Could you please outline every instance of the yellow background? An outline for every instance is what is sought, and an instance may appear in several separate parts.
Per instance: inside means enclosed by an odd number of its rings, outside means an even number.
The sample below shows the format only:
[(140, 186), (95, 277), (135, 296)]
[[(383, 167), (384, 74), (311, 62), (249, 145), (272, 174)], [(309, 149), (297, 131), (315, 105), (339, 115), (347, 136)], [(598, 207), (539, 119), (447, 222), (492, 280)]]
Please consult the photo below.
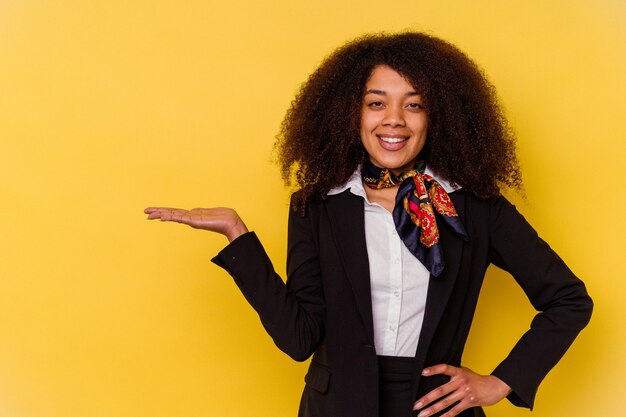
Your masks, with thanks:
[[(276, 349), (229, 276), (208, 261), (226, 242), (224, 238), (178, 225), (146, 222), (141, 210), (147, 205), (201, 206), (232, 205), (259, 235), (280, 272), (284, 271), (288, 193), (270, 159), (274, 135), (296, 89), (327, 53), (345, 41), (365, 32), (422, 29), (455, 43), (477, 60), (497, 87), (519, 139), (519, 153), (525, 176), (527, 200), (512, 196), (528, 219), (586, 283), (597, 305), (592, 322), (540, 388), (533, 416), (622, 415), (626, 343), (624, 304), (624, 202), (626, 62), (626, 4), (623, 0), (578, 1), (331, 1), (256, 1), (0, 0), (0, 417), (96, 417), (295, 416), (307, 364), (296, 363)], [(522, 292), (505, 273), (490, 269), (465, 355), (465, 365), (489, 373), (529, 324), (533, 311)], [(490, 417), (529, 415), (505, 402), (486, 410)]]

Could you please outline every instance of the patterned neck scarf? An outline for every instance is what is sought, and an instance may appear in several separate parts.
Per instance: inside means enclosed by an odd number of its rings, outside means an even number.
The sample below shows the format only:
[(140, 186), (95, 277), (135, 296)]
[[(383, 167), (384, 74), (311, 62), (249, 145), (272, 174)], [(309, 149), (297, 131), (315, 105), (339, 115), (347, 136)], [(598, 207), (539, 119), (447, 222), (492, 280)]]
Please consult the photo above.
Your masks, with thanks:
[(386, 168), (379, 168), (374, 165), (366, 158), (361, 173), (364, 184), (373, 189), (380, 189), (393, 187), (399, 185), (393, 212), (393, 217), (397, 232), (407, 248), (430, 272), (434, 276), (439, 276), (444, 268), (444, 258), (439, 238), (439, 231), (435, 215), (435, 211), (440, 215), (440, 219), (465, 241), (470, 240), (449, 196), (443, 188), (434, 178), (424, 173), (426, 161), (418, 161), (412, 170), (395, 175)]

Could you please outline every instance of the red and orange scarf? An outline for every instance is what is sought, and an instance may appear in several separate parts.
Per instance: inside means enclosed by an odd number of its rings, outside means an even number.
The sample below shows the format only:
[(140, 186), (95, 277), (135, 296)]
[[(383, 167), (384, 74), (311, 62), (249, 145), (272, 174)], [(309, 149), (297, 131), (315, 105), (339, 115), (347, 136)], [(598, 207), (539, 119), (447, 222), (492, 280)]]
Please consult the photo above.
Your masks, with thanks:
[(466, 241), (470, 240), (447, 192), (434, 178), (424, 172), (426, 165), (425, 161), (418, 161), (412, 170), (395, 175), (387, 169), (377, 167), (366, 158), (361, 173), (364, 182), (369, 188), (378, 189), (399, 186), (393, 213), (393, 217), (397, 232), (405, 245), (409, 250), (430, 272), (434, 276), (439, 276), (444, 268), (444, 259), (439, 237), (439, 232), (435, 212), (458, 235)]

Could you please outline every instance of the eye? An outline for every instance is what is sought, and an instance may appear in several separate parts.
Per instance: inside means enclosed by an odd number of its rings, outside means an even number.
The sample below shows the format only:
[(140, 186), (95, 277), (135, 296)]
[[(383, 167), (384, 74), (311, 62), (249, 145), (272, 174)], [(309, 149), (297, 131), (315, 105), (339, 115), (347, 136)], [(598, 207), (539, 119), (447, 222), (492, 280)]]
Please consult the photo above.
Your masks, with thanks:
[(373, 108), (381, 108), (383, 107), (383, 103), (379, 101), (372, 101), (367, 104), (368, 107)]
[(413, 102), (408, 104), (407, 107), (412, 110), (423, 110), (424, 108), (424, 107), (421, 103), (417, 103)]

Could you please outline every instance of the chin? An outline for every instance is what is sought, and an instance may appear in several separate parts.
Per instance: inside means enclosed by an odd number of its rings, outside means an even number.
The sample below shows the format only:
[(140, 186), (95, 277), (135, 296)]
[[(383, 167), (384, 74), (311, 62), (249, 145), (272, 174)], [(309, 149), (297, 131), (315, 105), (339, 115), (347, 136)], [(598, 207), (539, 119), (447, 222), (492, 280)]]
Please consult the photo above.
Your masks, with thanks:
[(417, 160), (417, 156), (404, 158), (400, 160), (397, 158), (379, 158), (381, 159), (374, 158), (370, 158), (371, 162), (380, 167), (389, 169), (395, 171), (405, 171), (411, 169)]

